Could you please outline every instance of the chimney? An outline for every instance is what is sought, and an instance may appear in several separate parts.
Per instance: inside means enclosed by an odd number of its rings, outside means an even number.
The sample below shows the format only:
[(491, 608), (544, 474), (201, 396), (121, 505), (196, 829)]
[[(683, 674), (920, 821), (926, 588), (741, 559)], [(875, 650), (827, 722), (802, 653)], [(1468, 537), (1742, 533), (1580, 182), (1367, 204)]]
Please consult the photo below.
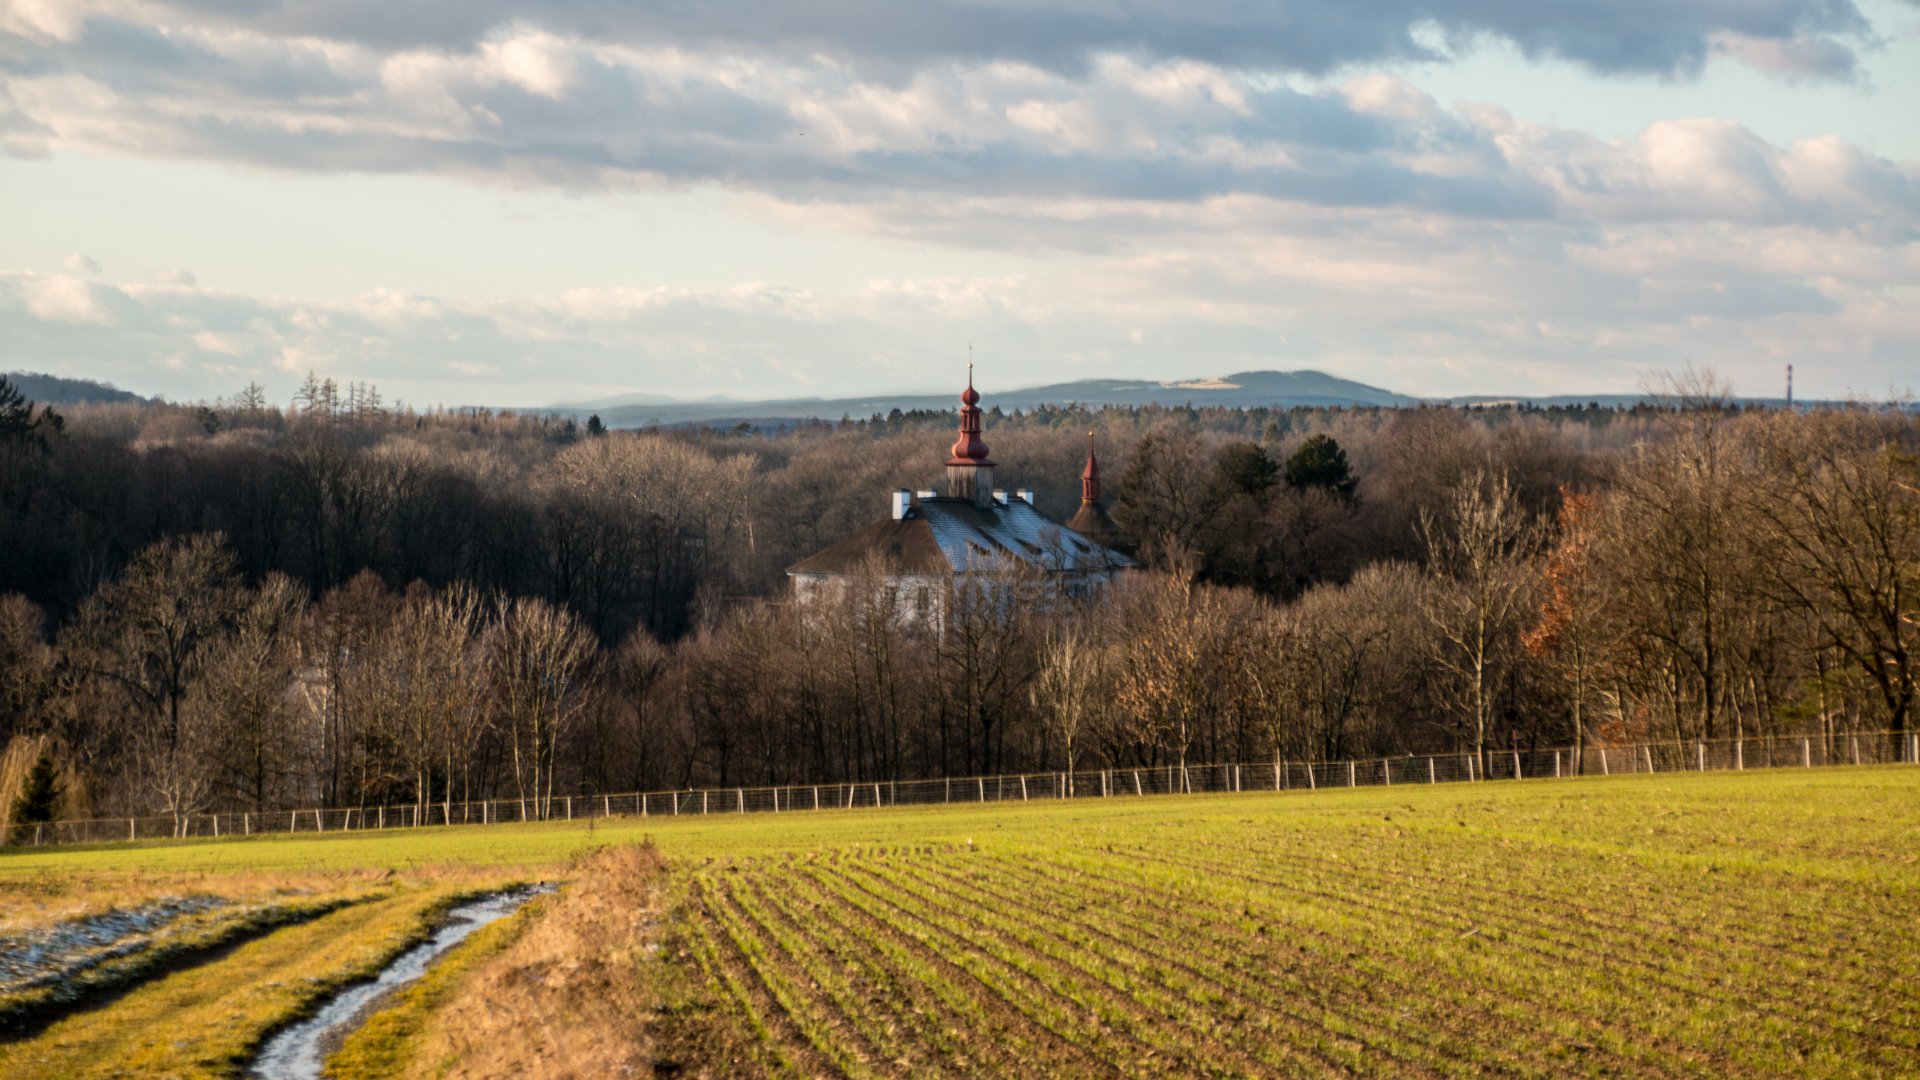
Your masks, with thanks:
[(912, 504), (912, 493), (906, 489), (899, 489), (892, 493), (892, 519), (896, 521), (905, 519)]
[(1034, 505), (1034, 493), (1032, 489), (1026, 488), (1016, 489), (1015, 495), (1018, 499), (1030, 506)]
[(992, 504), (1005, 506), (1008, 501), (1008, 492), (1004, 489), (994, 488), (991, 493)]

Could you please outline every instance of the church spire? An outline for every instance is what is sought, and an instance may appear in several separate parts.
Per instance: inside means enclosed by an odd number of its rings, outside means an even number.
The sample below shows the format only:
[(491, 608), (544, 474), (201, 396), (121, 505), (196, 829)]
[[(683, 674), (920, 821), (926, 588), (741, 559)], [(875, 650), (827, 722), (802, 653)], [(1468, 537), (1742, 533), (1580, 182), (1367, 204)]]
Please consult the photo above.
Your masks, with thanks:
[(992, 504), (992, 471), (994, 464), (989, 455), (989, 450), (981, 436), (981, 411), (978, 406), (980, 396), (973, 386), (972, 367), (969, 363), (968, 384), (961, 397), (959, 436), (951, 448), (947, 462), (948, 494), (949, 498), (964, 499), (984, 508)]

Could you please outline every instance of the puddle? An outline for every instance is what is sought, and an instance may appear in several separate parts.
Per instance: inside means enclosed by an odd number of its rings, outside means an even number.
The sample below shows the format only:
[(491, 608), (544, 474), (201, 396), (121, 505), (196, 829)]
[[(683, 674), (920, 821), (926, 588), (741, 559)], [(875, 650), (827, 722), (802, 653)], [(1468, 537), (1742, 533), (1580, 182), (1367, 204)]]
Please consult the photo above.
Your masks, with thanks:
[(98, 915), (68, 921), (46, 929), (0, 935), (0, 992), (17, 992), (72, 979), (100, 963), (147, 947), (153, 935), (180, 918), (225, 906), (232, 902), (218, 896), (162, 899), (133, 908), (111, 910)]
[(252, 1063), (249, 1075), (267, 1080), (315, 1080), (321, 1076), (325, 1058), (366, 1019), (380, 999), (422, 977), (437, 958), (481, 928), (514, 912), (536, 895), (552, 891), (551, 884), (511, 890), (464, 903), (450, 909), (443, 923), (428, 940), (399, 956), (373, 980), (346, 989), (329, 1001), (316, 1015), (282, 1031), (267, 1041)]

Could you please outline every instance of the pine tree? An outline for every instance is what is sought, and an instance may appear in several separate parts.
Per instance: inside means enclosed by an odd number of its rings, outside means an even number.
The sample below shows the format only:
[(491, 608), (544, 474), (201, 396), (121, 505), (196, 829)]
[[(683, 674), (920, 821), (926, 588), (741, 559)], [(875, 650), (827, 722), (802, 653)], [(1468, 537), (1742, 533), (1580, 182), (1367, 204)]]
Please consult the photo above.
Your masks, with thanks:
[(54, 821), (62, 790), (54, 762), (43, 752), (26, 775), (20, 794), (16, 797), (11, 814), (12, 827), (8, 842), (16, 845), (28, 842), (33, 837), (33, 826)]

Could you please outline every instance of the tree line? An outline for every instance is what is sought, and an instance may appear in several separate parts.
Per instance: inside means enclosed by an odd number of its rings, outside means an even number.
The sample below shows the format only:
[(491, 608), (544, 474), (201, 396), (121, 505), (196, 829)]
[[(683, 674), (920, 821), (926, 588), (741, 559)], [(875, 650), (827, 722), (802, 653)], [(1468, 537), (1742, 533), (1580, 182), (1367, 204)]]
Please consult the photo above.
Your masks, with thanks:
[(955, 585), (939, 623), (899, 617), (877, 565), (817, 604), (784, 603), (784, 567), (878, 517), (891, 489), (937, 487), (950, 417), (935, 414), (735, 429), (621, 432), (547, 416), (390, 406), (373, 390), (310, 382), (292, 408), (274, 408), (254, 389), (205, 405), (93, 405), (56, 413), (10, 397), (0, 413), (0, 806), (11, 818), (523, 799), (536, 809), (560, 795), (706, 785), (828, 782), (1211, 760), (1304, 759), (1607, 741), (1911, 728), (1920, 599), (1920, 427), (1909, 409), (1875, 405), (1802, 412), (1738, 409), (1710, 387), (1636, 410), (1038, 410), (990, 417), (987, 431), (1006, 486), (1032, 487), (1055, 518), (1071, 514), (1090, 430), (1143, 569), (1100, 597), (1071, 601), (1016, 566)]

